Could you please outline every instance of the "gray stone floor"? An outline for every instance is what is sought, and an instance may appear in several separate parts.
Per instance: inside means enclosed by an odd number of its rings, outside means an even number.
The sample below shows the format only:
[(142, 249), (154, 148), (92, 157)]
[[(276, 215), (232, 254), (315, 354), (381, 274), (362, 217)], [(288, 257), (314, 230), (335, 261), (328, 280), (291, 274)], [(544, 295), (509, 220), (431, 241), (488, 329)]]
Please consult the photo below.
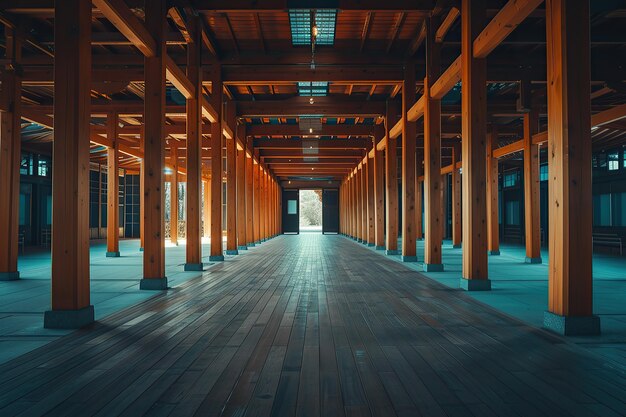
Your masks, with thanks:
[[(472, 297), (519, 320), (537, 327), (542, 327), (544, 310), (547, 310), (548, 294), (548, 265), (549, 259), (547, 250), (542, 250), (542, 264), (525, 264), (525, 247), (505, 244), (501, 246), (501, 255), (489, 257), (489, 275), (492, 282), (492, 292), (468, 292)], [(594, 313), (601, 318), (602, 335), (598, 337), (569, 337), (570, 341), (580, 344), (623, 364), (626, 371), (626, 257), (594, 253), (593, 260)], [(452, 247), (451, 241), (444, 241), (442, 248), (444, 272), (423, 272), (424, 248), (424, 240), (418, 240), (418, 262), (405, 264), (434, 280), (452, 288), (459, 288), (459, 281), (462, 270), (462, 249)], [(401, 256), (390, 256), (399, 261)]]
[[(52, 330), (43, 328), (43, 311), (50, 309), (50, 284), (51, 266), (49, 249), (35, 252), (28, 251), (18, 259), (18, 267), (21, 277), (20, 281), (4, 282), (0, 281), (0, 364), (52, 341), (71, 332), (66, 330)], [(139, 282), (141, 277), (143, 253), (139, 251), (139, 240), (121, 240), (120, 245), (121, 256), (117, 258), (105, 258), (106, 246), (104, 241), (92, 241), (90, 249), (91, 301), (94, 306), (96, 321), (113, 313), (154, 296), (155, 292), (139, 290)], [(200, 272), (183, 272), (183, 266), (185, 259), (185, 245), (175, 246), (166, 244), (166, 273), (169, 285), (174, 287), (192, 278), (199, 276)], [(207, 268), (211, 266), (208, 262), (209, 244), (203, 244), (204, 261)]]

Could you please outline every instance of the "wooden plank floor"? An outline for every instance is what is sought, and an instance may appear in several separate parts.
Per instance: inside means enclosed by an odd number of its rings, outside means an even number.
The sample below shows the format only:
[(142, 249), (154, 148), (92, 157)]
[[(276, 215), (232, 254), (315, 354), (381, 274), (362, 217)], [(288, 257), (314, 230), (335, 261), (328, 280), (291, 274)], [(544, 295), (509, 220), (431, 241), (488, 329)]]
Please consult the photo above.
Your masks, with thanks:
[(626, 412), (626, 376), (623, 368), (561, 338), (516, 322), (457, 291), (436, 283), (398, 263), (343, 237), (313, 234), (277, 238), (214, 267), (200, 277), (99, 322), (91, 328), (76, 332), (0, 366), (0, 415), (87, 415), (309, 416), (623, 416)]

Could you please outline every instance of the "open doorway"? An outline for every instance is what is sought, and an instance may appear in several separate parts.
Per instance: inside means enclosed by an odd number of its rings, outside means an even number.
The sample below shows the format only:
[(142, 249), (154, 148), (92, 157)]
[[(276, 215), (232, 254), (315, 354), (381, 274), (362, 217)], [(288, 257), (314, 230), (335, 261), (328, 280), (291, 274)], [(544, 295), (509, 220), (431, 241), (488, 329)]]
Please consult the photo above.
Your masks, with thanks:
[(299, 220), (300, 232), (322, 232), (322, 190), (301, 190), (299, 196)]

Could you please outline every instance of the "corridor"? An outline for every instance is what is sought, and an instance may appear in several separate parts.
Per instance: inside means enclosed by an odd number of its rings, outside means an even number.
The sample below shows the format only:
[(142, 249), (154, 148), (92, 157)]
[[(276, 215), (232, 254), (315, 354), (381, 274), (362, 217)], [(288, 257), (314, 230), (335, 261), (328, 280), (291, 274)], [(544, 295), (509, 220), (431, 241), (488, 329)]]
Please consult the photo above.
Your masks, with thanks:
[(562, 337), (526, 325), (485, 306), (465, 293), (434, 282), (403, 264), (338, 235), (305, 234), (278, 237), (216, 265), (197, 277), (0, 366), (0, 415), (81, 415), (320, 416), (457, 416), (620, 416), (626, 409), (626, 382), (624, 363), (602, 357)]

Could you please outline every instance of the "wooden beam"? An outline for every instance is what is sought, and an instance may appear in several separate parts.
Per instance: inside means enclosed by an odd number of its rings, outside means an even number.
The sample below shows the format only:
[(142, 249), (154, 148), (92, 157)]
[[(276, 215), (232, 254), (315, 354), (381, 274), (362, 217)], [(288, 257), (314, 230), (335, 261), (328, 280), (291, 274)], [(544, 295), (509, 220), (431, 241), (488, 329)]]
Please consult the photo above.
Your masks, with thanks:
[(461, 68), (462, 64), (461, 57), (458, 57), (441, 75), (433, 85), (430, 92), (431, 98), (436, 99), (442, 99), (461, 79)]
[(473, 51), (473, 42), (484, 26), (485, 16), (485, 0), (462, 0), (461, 20), (462, 38), (461, 54), (462, 66), (462, 149), (463, 171), (462, 179), (463, 229), (463, 266), (461, 288), (468, 290), (488, 290), (492, 287), (488, 279), (487, 258), (486, 195), (485, 189), (486, 173), (485, 164), (486, 146), (485, 142), (486, 130), (486, 60), (474, 58)]
[(374, 13), (370, 11), (368, 11), (365, 17), (365, 20), (361, 35), (360, 46), (359, 51), (363, 51), (366, 41), (370, 31), (370, 26)]
[(600, 319), (593, 312), (592, 245), (592, 202), (590, 118), (590, 16), (589, 3), (583, 2), (575, 4), (562, 0), (547, 0), (546, 5), (548, 76), (548, 153), (549, 175), (548, 191), (549, 229), (548, 233), (550, 253), (548, 292), (548, 310), (544, 317), (544, 326), (552, 330), (567, 335), (600, 334)]
[(247, 134), (251, 136), (295, 136), (313, 138), (316, 136), (341, 136), (368, 137), (373, 135), (378, 130), (376, 126), (360, 124), (356, 125), (352, 125), (342, 124), (338, 125), (322, 124), (321, 130), (314, 130), (313, 134), (306, 130), (301, 130), (299, 125), (287, 124), (276, 125), (274, 124), (249, 124), (247, 127)]
[(442, 43), (446, 35), (456, 21), (460, 14), (460, 10), (456, 7), (451, 7), (448, 13), (443, 21), (439, 26), (436, 31), (435, 38), (436, 43)]
[[(260, 65), (228, 66), (224, 67), (224, 81), (228, 86), (243, 83), (250, 85), (281, 85), (292, 84), (299, 81), (321, 81), (349, 83), (364, 85), (379, 84), (394, 84), (402, 81), (402, 71), (399, 65), (379, 65), (375, 66), (359, 65), (347, 65), (321, 66), (311, 69), (309, 65)], [(205, 78), (210, 75), (205, 74)]]
[(332, 97), (316, 97), (313, 104), (311, 104), (308, 97), (296, 97), (288, 99), (276, 100), (237, 101), (238, 115), (248, 117), (267, 117), (271, 116), (290, 117), (297, 117), (303, 114), (312, 114), (328, 116), (355, 116), (370, 117), (379, 116), (384, 114), (384, 103), (375, 101), (352, 100), (343, 100)]
[[(382, 2), (375, 0), (362, 0), (358, 2), (347, 0), (339, 0), (335, 6), (336, 9), (348, 11), (385, 11), (392, 12), (405, 11), (429, 13), (433, 9), (435, 1), (431, 0), (416, 0), (412, 1), (398, 0), (389, 0)], [(280, 12), (290, 8), (290, 2), (286, 0), (264, 0), (262, 3), (255, 0), (223, 0), (207, 4), (202, 3), (198, 7), (198, 12), (205, 12), (250, 13), (251, 11)]]
[[(171, 82), (178, 91), (187, 99), (191, 99), (196, 97), (197, 91), (200, 91), (178, 66), (169, 56), (165, 56), (166, 68), (166, 79)], [(193, 46), (193, 44), (189, 44), (188, 48)], [(200, 84), (200, 90), (201, 88), (201, 82)]]
[(279, 149), (302, 150), (303, 154), (313, 157), (317, 156), (315, 150), (330, 149), (341, 149), (345, 150), (354, 149), (366, 149), (371, 139), (354, 138), (350, 139), (304, 139), (300, 140), (288, 139), (254, 139), (254, 149)]
[(149, 30), (147, 22), (145, 26), (122, 0), (92, 0), (93, 5), (135, 46), (143, 53), (145, 57), (154, 57), (158, 52), (158, 41), (153, 37), (154, 33)]
[[(164, 36), (167, 10), (165, 0), (155, 0), (146, 4), (146, 28), (154, 37), (156, 45), (154, 54), (146, 54), (144, 66), (145, 70), (145, 96), (150, 99), (144, 101), (144, 166), (145, 170), (144, 179), (144, 246), (143, 278), (140, 283), (140, 288), (148, 290), (164, 290), (168, 287), (165, 272), (164, 220), (164, 142), (163, 127), (165, 123), (165, 60), (166, 54)], [(121, 10), (121, 5), (116, 8)]]
[(397, 37), (399, 31), (403, 24), (406, 17), (406, 14), (403, 12), (399, 12), (396, 17), (396, 20), (392, 28), (391, 35), (386, 49), (386, 53), (389, 53), (393, 45), (393, 44)]
[(544, 1), (542, 0), (509, 0), (507, 3), (489, 23), (474, 41), (473, 50), (474, 57), (479, 58), (485, 58), (522, 22)]
[(89, 135), (90, 78), (91, 70), (91, 3), (80, 0), (55, 1), (55, 90), (54, 115), (55, 138), (53, 145), (52, 227), (54, 232), (52, 236), (51, 310), (44, 312), (44, 328), (76, 328), (84, 326), (94, 321), (94, 311), (90, 301), (89, 235), (89, 170), (89, 142), (83, 139)]

